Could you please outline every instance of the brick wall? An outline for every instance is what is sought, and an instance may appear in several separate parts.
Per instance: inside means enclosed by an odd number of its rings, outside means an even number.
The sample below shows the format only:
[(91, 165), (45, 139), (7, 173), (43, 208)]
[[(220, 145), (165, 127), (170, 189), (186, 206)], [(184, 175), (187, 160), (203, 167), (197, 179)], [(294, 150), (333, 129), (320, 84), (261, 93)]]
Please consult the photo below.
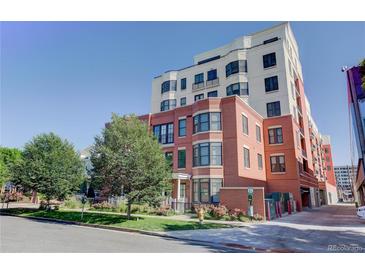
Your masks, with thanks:
[[(225, 187), (220, 190), (220, 203), (226, 207), (231, 210), (237, 208), (247, 213), (249, 204), (248, 201), (248, 187), (235, 187), (233, 188)], [(265, 213), (264, 192), (264, 188), (257, 187), (259, 188), (254, 188), (253, 199), (253, 207), (254, 215), (257, 214), (265, 218)]]

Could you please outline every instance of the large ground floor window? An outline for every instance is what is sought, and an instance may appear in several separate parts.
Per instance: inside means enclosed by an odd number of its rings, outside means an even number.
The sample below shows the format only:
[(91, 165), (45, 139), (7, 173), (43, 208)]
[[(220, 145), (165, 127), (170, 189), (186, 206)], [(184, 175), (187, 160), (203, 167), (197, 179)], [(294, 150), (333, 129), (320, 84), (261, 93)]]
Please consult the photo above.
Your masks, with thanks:
[(193, 182), (193, 202), (198, 203), (218, 203), (220, 202), (219, 195), (220, 189), (222, 186), (223, 179), (203, 178), (201, 179), (194, 179)]

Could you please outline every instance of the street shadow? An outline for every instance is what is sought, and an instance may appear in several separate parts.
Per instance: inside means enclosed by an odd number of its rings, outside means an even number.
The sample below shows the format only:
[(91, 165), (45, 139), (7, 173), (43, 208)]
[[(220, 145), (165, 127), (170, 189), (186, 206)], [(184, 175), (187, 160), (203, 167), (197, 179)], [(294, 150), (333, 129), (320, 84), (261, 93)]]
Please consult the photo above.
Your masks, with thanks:
[(170, 235), (179, 238), (209, 241), (226, 246), (233, 246), (254, 249), (259, 252), (289, 253), (296, 252), (301, 253), (303, 252), (308, 253), (357, 252), (365, 252), (365, 233), (347, 230), (324, 231), (313, 229), (299, 229), (277, 225), (269, 225), (255, 224), (245, 228), (221, 229), (216, 229), (205, 231), (179, 231), (167, 233)]

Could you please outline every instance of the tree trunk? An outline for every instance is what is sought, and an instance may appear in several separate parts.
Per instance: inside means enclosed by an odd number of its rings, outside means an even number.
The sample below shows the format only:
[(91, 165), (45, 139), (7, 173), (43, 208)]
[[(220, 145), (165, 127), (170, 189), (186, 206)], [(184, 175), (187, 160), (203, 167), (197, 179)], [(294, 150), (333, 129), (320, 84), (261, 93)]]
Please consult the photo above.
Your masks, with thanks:
[(130, 220), (131, 218), (131, 204), (128, 200), (127, 209), (127, 219)]
[(38, 201), (37, 192), (38, 191), (33, 190), (32, 192), (32, 196), (31, 201), (32, 203), (37, 204), (38, 203), (37, 199)]

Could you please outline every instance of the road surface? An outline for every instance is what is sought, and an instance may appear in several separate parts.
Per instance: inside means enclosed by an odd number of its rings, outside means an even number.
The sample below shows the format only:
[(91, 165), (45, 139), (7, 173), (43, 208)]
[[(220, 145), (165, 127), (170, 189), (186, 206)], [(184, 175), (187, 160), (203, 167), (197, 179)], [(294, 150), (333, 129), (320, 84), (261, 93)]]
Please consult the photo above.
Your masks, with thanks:
[(237, 247), (242, 246), (243, 248), (254, 247), (263, 251), (268, 250), (280, 252), (365, 252), (365, 220), (361, 220), (356, 217), (355, 207), (352, 205), (333, 205), (313, 209), (265, 223), (253, 224), (241, 228), (223, 229), (212, 229), (205, 232), (199, 231), (189, 231), (187, 232), (175, 231), (168, 232), (169, 235), (186, 239), (202, 240), (220, 243), (229, 243), (233, 244)]
[(0, 216), (0, 252), (101, 252), (126, 252), (130, 253), (137, 252), (163, 252), (170, 253), (177, 252), (181, 253), (210, 252), (234, 252), (234, 250), (213, 244), (214, 245), (206, 245), (182, 240), (178, 241), (164, 238), (133, 233), (106, 230), (51, 222), (39, 221), (16, 217), (6, 216)]

